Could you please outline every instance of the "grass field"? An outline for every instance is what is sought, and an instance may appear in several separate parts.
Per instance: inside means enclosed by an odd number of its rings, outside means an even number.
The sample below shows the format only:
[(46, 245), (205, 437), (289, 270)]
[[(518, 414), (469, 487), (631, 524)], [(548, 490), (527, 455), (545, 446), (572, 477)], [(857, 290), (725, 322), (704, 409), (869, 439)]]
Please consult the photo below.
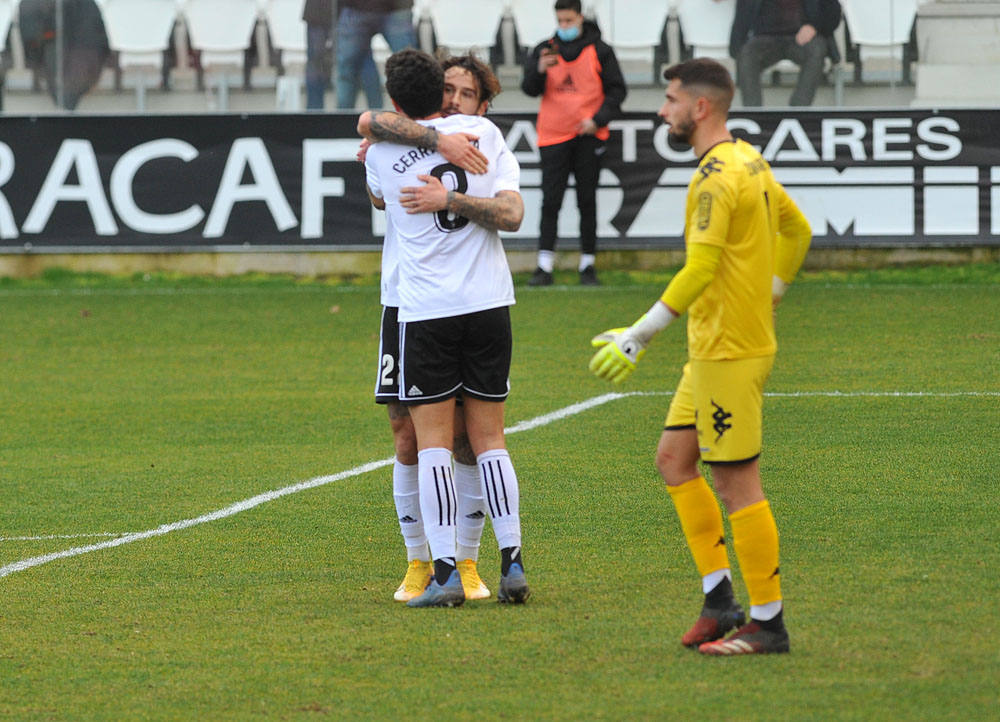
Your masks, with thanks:
[[(391, 441), (383, 411), (371, 402), (378, 316), (377, 286), (369, 279), (339, 284), (278, 279), (117, 278), (52, 274), (35, 281), (0, 281), (0, 718), (21, 720), (608, 719), (996, 720), (1000, 671), (1000, 533), (1000, 270), (995, 265), (809, 275), (791, 289), (779, 313), (780, 349), (765, 405), (764, 481), (781, 530), (782, 570), (792, 654), (763, 658), (705, 659), (678, 644), (700, 607), (700, 585), (651, 455), (684, 355), (682, 323), (666, 329), (625, 387), (613, 389), (586, 372), (591, 334), (632, 320), (657, 297), (669, 275), (604, 273), (602, 288), (518, 289), (508, 422), (511, 453), (521, 482), (526, 564), (534, 595), (523, 608), (476, 601), (456, 610), (412, 610), (391, 600), (406, 565), (390, 493)], [(495, 593), (499, 555), (487, 528), (479, 568)]]

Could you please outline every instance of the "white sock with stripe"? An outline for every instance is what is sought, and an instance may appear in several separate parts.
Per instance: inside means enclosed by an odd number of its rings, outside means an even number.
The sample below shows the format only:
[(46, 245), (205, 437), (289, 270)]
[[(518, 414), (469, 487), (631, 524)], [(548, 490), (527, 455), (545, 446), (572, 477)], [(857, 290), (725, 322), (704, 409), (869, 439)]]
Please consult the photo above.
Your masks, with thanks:
[(424, 528), (433, 559), (454, 558), (456, 550), (455, 521), (457, 506), (452, 470), (452, 452), (445, 448), (427, 448), (418, 452), (419, 502), (424, 524)]
[(506, 449), (498, 449), (485, 452), (477, 457), (487, 512), (490, 516), (495, 534), (500, 548), (515, 547), (521, 546), (521, 533), (519, 511), (519, 494), (518, 481), (508, 453)]

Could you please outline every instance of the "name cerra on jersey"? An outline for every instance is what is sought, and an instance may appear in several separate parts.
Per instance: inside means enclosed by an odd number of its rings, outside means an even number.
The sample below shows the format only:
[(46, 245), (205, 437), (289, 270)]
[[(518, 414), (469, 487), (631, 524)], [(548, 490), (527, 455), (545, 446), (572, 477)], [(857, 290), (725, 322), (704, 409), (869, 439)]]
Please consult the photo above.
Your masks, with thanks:
[(398, 159), (391, 167), (396, 173), (401, 174), (405, 173), (407, 169), (415, 165), (421, 159), (435, 153), (435, 150), (419, 147), (409, 151)]
[[(408, 168), (414, 166), (420, 159), (437, 152), (423, 147), (419, 147), (411, 150), (402, 156), (392, 165), (392, 169), (399, 174), (405, 173)], [(471, 143), (474, 147), (479, 148), (479, 142), (478, 138), (471, 141)]]

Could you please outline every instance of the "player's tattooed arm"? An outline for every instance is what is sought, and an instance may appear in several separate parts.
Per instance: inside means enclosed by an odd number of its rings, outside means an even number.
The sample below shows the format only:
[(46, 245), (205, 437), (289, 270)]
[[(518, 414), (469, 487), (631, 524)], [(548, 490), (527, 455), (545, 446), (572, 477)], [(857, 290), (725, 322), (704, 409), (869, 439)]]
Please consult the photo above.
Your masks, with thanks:
[(437, 176), (420, 174), (418, 177), (425, 185), (400, 188), (400, 205), (410, 214), (425, 213), (432, 213), (446, 210), (458, 216), (462, 216), (483, 227), (492, 230), (517, 231), (523, 219), (524, 209), (522, 197), (517, 191), (501, 191), (491, 198), (470, 196), (446, 189)]
[(448, 161), (471, 173), (478, 174), (485, 173), (488, 167), (488, 160), (474, 144), (478, 137), (467, 133), (439, 134), (435, 129), (421, 125), (397, 113), (390, 111), (366, 111), (359, 119), (357, 130), (361, 136), (373, 142), (390, 142), (402, 145), (424, 148), (438, 152)]
[(502, 191), (492, 198), (482, 198), (471, 196), (448, 190), (445, 209), (457, 215), (462, 216), (481, 226), (492, 230), (517, 231), (520, 227), (524, 213), (523, 199), (519, 193), (512, 191)]
[(368, 132), (362, 134), (374, 141), (382, 141), (426, 148), (432, 150), (438, 150), (439, 135), (435, 129), (423, 126), (399, 114), (389, 111), (381, 111), (376, 113), (371, 113), (367, 128)]

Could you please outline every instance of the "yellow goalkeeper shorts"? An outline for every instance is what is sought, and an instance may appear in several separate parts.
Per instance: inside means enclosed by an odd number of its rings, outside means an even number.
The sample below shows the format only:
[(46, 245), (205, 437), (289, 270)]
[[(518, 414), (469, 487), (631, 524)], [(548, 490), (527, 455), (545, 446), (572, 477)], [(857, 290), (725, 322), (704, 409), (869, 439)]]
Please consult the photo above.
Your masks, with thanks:
[(665, 423), (666, 429), (696, 427), (701, 459), (709, 463), (736, 463), (753, 460), (760, 454), (762, 441), (762, 419), (763, 389), (772, 367), (775, 355), (723, 361), (690, 360), (684, 367), (682, 377), (668, 411)]

